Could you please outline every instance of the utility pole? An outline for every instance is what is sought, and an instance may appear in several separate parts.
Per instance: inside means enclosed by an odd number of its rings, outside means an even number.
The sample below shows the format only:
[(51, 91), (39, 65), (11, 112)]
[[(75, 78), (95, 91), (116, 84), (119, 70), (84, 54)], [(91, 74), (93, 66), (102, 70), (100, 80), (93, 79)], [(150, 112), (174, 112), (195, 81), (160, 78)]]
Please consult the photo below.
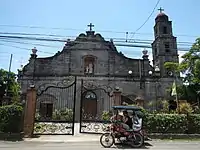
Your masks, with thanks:
[(176, 96), (177, 107), (178, 115), (180, 113), (180, 109), (178, 97), (177, 86), (177, 76), (175, 74), (175, 85), (176, 93), (175, 97)]
[(7, 76), (6, 89), (6, 95), (5, 96), (9, 95), (8, 94), (8, 89), (10, 77), (11, 68), (12, 64), (12, 60), (13, 54), (11, 54), (10, 59), (9, 68)]

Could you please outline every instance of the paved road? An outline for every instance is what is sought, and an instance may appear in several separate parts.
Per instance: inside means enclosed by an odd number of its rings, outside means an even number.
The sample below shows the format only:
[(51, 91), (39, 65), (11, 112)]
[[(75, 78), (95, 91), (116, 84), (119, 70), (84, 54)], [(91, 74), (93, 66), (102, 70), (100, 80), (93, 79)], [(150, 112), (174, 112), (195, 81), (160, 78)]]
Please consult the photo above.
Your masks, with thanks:
[[(71, 143), (57, 143), (37, 142), (4, 142), (0, 141), (0, 150), (67, 150), (75, 150), (79, 149), (84, 150), (98, 150), (103, 149), (98, 142), (94, 142), (86, 143), (82, 142), (76, 143), (75, 142)], [(153, 141), (144, 148), (141, 149), (163, 150), (189, 150), (187, 149), (194, 150), (199, 150), (200, 148), (200, 141), (187, 142), (185, 141)], [(116, 148), (119, 149), (133, 149), (129, 147), (125, 147), (117, 146), (119, 147), (115, 147), (105, 150), (112, 150)], [(152, 146), (149, 145), (152, 144)]]

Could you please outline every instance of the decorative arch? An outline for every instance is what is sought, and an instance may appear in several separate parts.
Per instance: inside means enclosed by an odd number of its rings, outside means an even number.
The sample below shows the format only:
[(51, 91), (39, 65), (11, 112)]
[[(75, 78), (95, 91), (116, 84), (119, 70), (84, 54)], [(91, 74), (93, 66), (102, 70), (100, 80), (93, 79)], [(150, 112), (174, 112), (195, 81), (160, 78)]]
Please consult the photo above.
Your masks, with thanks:
[(42, 95), (37, 97), (37, 103), (55, 103), (55, 102), (57, 99), (54, 95), (50, 94), (42, 94)]
[(85, 94), (83, 95), (85, 100), (97, 100), (97, 96), (96, 93), (90, 90), (91, 91), (87, 91), (83, 93)]

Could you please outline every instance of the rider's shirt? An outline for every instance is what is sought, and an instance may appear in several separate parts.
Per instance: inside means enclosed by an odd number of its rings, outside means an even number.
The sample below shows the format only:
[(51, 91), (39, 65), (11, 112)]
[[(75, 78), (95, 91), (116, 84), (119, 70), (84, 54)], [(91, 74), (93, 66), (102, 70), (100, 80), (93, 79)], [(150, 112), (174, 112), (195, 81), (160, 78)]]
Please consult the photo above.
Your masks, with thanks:
[(127, 124), (131, 129), (133, 124), (132, 121), (132, 120), (129, 116), (125, 116), (125, 120), (127, 120), (123, 123)]

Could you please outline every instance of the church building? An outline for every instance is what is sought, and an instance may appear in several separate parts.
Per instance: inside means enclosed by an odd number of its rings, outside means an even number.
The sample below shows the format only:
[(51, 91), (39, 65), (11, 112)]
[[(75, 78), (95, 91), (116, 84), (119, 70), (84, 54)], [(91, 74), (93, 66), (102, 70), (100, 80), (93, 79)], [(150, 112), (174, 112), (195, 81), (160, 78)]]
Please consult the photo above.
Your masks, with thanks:
[[(82, 105), (82, 110), (86, 113), (94, 115), (100, 114), (104, 111), (110, 110), (112, 105), (118, 104), (113, 99), (113, 91), (119, 91), (121, 98), (119, 104), (134, 104), (140, 101), (144, 103), (144, 107), (148, 107), (147, 104), (152, 101), (153, 103), (159, 99), (165, 99), (170, 96), (165, 90), (172, 85), (174, 78), (170, 72), (164, 67), (164, 62), (178, 62), (178, 54), (176, 38), (173, 36), (172, 27), (172, 23), (166, 14), (161, 12), (155, 17), (154, 34), (155, 39), (152, 44), (153, 62), (153, 67), (150, 63), (147, 50), (143, 50), (141, 59), (130, 58), (124, 55), (117, 50), (112, 39), (110, 41), (106, 41), (102, 36), (91, 29), (77, 36), (75, 40), (68, 40), (62, 50), (50, 57), (41, 58), (37, 56), (37, 50), (33, 48), (29, 63), (21, 70), (19, 70), (19, 78), (18, 80), (21, 85), (23, 94), (25, 93), (29, 87), (34, 85), (37, 91), (38, 96), (37, 101), (37, 110), (43, 115), (47, 115), (52, 116), (53, 111), (61, 109), (66, 107), (79, 109)], [(73, 84), (72, 80), (75, 81), (74, 90), (68, 85)], [(65, 90), (64, 84), (68, 86)]]

